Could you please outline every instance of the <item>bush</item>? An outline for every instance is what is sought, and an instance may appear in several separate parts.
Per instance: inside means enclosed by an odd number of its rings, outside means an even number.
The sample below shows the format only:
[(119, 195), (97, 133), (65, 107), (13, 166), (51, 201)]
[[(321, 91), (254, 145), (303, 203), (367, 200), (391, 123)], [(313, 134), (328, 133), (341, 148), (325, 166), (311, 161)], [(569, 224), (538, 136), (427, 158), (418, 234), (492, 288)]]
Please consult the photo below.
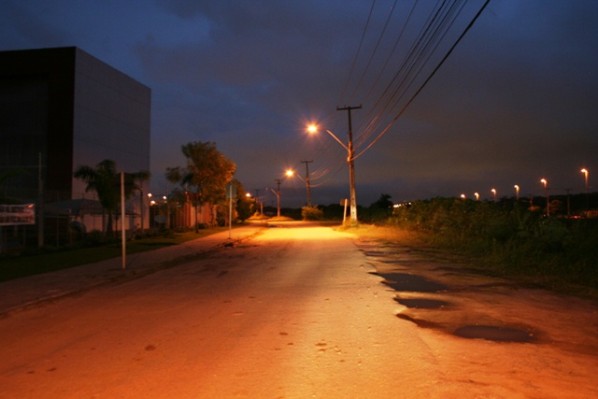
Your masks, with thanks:
[(397, 208), (389, 220), (390, 223), (406, 229), (424, 232), (432, 244), (477, 257), (479, 263), (505, 273), (537, 276), (539, 280), (547, 280), (572, 282), (598, 288), (598, 276), (595, 272), (598, 262), (598, 219), (572, 220), (561, 218), (547, 218), (515, 201), (488, 202), (465, 200), (450, 198), (438, 198), (430, 200), (413, 202), (410, 206), (402, 206)]
[(315, 206), (304, 206), (301, 211), (301, 215), (303, 220), (322, 220), (324, 215), (323, 211), (317, 207)]
[(109, 240), (106, 235), (101, 231), (97, 230), (93, 230), (89, 232), (88, 232), (85, 237), (85, 241), (86, 245), (91, 246), (98, 246), (106, 244)]

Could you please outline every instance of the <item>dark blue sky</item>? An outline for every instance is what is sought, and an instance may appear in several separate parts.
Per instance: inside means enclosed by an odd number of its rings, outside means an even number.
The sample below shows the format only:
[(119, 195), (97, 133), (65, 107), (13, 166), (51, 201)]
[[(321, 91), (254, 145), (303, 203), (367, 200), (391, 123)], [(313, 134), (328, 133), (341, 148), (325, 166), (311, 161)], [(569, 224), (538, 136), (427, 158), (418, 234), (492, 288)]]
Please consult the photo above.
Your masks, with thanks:
[[(238, 165), (237, 177), (249, 191), (267, 191), (289, 166), (304, 174), (303, 160), (310, 160), (314, 203), (329, 204), (349, 195), (345, 150), (328, 136), (307, 137), (303, 126), (313, 119), (346, 141), (347, 115), (335, 107), (362, 104), (364, 108), (353, 112), (353, 128), (358, 154), (405, 108), (396, 122), (372, 147), (355, 161), (358, 203), (368, 205), (384, 192), (399, 200), (478, 193), (487, 198), (495, 187), (499, 196), (512, 195), (514, 183), (520, 185), (523, 195), (543, 193), (540, 178), (547, 178), (554, 193), (583, 191), (582, 166), (590, 169), (590, 184), (595, 188), (598, 160), (598, 2), (591, 0), (492, 0), (452, 54), (407, 108), (404, 107), (485, 1), (471, 0), (447, 16), (447, 24), (437, 26), (439, 37), (418, 41), (430, 21), (438, 2), (401, 0), (355, 1), (340, 0), (322, 1), (241, 1), (155, 0), (140, 1), (4, 0), (0, 17), (0, 50), (66, 46), (76, 46), (152, 88), (152, 190), (160, 195), (170, 189), (163, 177), (165, 168), (184, 164), (180, 146), (191, 141), (212, 141)], [(304, 183), (297, 179), (282, 182), (283, 205), (300, 205), (305, 199)], [(412, 48), (415, 56), (406, 58)]]

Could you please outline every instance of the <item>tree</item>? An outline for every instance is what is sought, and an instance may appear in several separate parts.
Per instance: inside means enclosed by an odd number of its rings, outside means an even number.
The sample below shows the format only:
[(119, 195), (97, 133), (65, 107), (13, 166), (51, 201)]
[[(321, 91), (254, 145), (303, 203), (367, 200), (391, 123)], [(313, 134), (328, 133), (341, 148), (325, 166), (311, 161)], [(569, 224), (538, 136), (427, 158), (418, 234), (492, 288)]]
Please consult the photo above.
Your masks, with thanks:
[[(230, 160), (217, 150), (215, 143), (211, 142), (191, 142), (181, 147), (182, 152), (186, 159), (186, 167), (171, 167), (166, 169), (166, 176), (169, 181), (179, 184), (183, 187), (187, 187), (191, 188), (191, 196), (195, 210), (197, 216), (197, 207), (205, 203), (218, 204), (226, 199), (226, 186), (232, 179), (236, 169), (236, 165)], [(197, 221), (195, 224), (197, 230)]]
[[(108, 220), (106, 232), (111, 234), (113, 231), (113, 216), (117, 214), (120, 203), (120, 175), (117, 171), (115, 161), (106, 159), (97, 164), (95, 168), (88, 166), (80, 166), (74, 173), (74, 177), (84, 181), (86, 184), (86, 192), (92, 191), (96, 193), (102, 207), (108, 216)], [(149, 172), (144, 171), (125, 174), (125, 182), (124, 193), (126, 199), (130, 198), (133, 192), (141, 189), (141, 183), (149, 178)]]
[(253, 200), (245, 194), (247, 194), (243, 186), (237, 179), (233, 179), (232, 182), (235, 188), (237, 194), (236, 201), (236, 208), (237, 216), (239, 220), (243, 221), (247, 219), (251, 216), (251, 207)]
[(369, 206), (370, 217), (373, 221), (377, 221), (385, 219), (391, 215), (393, 207), (393, 203), (389, 194), (381, 194), (377, 201), (376, 201)]

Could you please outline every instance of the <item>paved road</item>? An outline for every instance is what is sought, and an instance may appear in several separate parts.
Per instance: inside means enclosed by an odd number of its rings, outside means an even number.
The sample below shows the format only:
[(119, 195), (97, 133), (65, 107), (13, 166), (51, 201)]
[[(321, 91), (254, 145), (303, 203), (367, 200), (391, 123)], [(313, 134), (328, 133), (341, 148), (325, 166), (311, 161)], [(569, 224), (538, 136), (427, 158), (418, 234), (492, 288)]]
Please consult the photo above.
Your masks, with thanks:
[[(417, 256), (400, 247), (385, 247), (375, 242), (356, 241), (355, 237), (323, 227), (290, 228), (275, 227), (229, 246), (194, 255), (189, 261), (133, 279), (122, 279), (48, 303), (44, 302), (21, 311), (13, 311), (0, 320), (0, 398), (471, 398), (581, 398), (598, 396), (593, 379), (598, 353), (583, 354), (574, 342), (561, 346), (547, 338), (553, 336), (551, 326), (518, 323), (504, 311), (504, 301), (514, 300), (506, 285), (488, 284), (470, 276), (454, 278), (454, 273), (440, 264)], [(488, 323), (501, 319), (525, 332), (522, 340), (472, 339), (456, 336), (447, 325), (470, 326), (472, 314)], [(410, 298), (413, 304), (446, 304), (437, 308), (406, 307)], [(535, 291), (548, 306), (553, 306), (553, 296)], [(573, 303), (586, 313), (593, 305), (580, 301)], [(440, 309), (449, 309), (450, 321), (439, 319)], [(529, 298), (520, 302), (532, 307), (539, 305)], [(547, 315), (559, 309), (539, 309)], [(543, 336), (530, 338), (529, 330)], [(595, 338), (586, 348), (594, 350)]]

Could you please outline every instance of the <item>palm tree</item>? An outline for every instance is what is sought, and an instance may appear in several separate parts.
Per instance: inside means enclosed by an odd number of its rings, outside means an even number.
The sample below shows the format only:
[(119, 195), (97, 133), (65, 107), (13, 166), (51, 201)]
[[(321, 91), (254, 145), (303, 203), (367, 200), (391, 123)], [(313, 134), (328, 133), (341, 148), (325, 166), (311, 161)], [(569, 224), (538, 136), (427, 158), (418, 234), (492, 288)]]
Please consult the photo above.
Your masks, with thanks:
[[(114, 161), (107, 159), (97, 164), (95, 168), (88, 166), (80, 166), (74, 173), (74, 177), (82, 180), (87, 184), (85, 192), (94, 191), (97, 195), (103, 209), (108, 215), (108, 219), (106, 233), (113, 233), (113, 216), (117, 213), (120, 201), (120, 192), (119, 175)], [(149, 178), (149, 173), (144, 171), (133, 173), (125, 173), (125, 198), (129, 198), (133, 192), (140, 189), (141, 183)]]
[[(143, 183), (150, 179), (150, 173), (146, 171), (140, 171), (140, 172), (125, 174), (125, 190), (130, 186), (139, 193), (139, 200), (141, 224), (141, 231), (143, 234), (144, 226), (144, 212), (143, 214), (144, 206), (144, 202)], [(130, 180), (130, 182), (127, 181)]]

